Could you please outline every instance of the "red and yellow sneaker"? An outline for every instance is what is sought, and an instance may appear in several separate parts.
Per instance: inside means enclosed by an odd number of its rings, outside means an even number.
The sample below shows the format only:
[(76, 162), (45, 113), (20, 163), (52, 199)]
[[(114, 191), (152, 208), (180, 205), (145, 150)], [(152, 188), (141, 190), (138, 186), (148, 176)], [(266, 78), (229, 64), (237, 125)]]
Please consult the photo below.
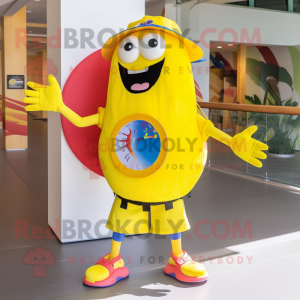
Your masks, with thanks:
[(167, 265), (165, 266), (164, 271), (165, 274), (175, 278), (180, 281), (185, 282), (203, 282), (207, 280), (209, 276), (203, 264), (193, 261), (189, 255), (183, 250), (183, 254), (179, 257), (174, 256), (171, 251), (171, 256)]
[(86, 270), (84, 280), (83, 278), (83, 283), (88, 286), (97, 287), (107, 287), (113, 285), (119, 281), (129, 276), (129, 270), (124, 266), (124, 262), (120, 254), (116, 258), (112, 260), (108, 260), (110, 254), (104, 255), (104, 257), (97, 261), (97, 263)]

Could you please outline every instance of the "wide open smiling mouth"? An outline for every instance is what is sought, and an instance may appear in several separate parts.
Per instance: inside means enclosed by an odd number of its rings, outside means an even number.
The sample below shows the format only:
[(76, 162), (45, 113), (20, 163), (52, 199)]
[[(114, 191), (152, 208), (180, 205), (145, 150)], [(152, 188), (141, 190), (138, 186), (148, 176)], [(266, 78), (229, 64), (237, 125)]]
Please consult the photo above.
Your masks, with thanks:
[(142, 93), (148, 91), (157, 81), (161, 73), (162, 68), (164, 63), (164, 58), (163, 60), (142, 70), (133, 71), (125, 68), (119, 63), (119, 69), (121, 77), (123, 84), (127, 90), (131, 93)]

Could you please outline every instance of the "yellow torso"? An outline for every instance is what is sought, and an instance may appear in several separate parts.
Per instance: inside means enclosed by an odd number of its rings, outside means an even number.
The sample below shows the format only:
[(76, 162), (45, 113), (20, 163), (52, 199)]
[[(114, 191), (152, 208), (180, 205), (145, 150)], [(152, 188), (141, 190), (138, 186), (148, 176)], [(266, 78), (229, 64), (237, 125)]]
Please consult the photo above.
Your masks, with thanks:
[[(125, 90), (118, 72), (111, 73), (110, 78), (107, 99), (107, 103), (99, 145), (99, 156), (102, 161), (103, 172), (109, 184), (114, 192), (124, 198), (137, 201), (148, 202), (161, 202), (179, 198), (189, 193), (201, 175), (206, 159), (206, 152), (197, 123), (197, 112), (194, 83), (188, 56), (185, 50), (177, 48), (165, 54), (165, 62), (160, 77), (154, 86), (147, 93), (133, 94)], [(112, 136), (112, 132), (119, 122), (125, 118), (135, 114), (141, 114), (148, 115), (154, 118), (163, 126), (169, 141), (169, 150), (165, 160), (159, 170), (149, 176), (141, 178), (135, 178), (124, 175), (115, 165), (112, 159), (111, 154), (107, 146)], [(117, 69), (118, 56), (115, 52), (112, 61), (111, 70)]]

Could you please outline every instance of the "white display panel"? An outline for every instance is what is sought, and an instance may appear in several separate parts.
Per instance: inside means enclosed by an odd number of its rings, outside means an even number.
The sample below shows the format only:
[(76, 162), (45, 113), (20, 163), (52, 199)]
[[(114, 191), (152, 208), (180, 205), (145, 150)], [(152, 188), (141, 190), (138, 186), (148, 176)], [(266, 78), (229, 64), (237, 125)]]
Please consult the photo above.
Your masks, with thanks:
[[(111, 232), (105, 228), (105, 223), (108, 217), (114, 199), (114, 195), (105, 178), (94, 174), (85, 168), (75, 156), (69, 147), (62, 131), (59, 113), (49, 113), (48, 120), (48, 222), (62, 243), (96, 239), (111, 236)], [(97, 38), (98, 33), (102, 30), (107, 32), (103, 37), (104, 42), (110, 35), (107, 31), (112, 30), (116, 33), (125, 28), (131, 22), (142, 18), (145, 13), (145, 2), (140, 0), (111, 0), (107, 1), (101, 0), (52, 0), (47, 2), (48, 37), (57, 36), (57, 32), (61, 27), (61, 47), (48, 46), (48, 58), (53, 61), (58, 70), (56, 77), (62, 89), (71, 71), (87, 56), (100, 48)], [(75, 32), (79, 42), (76, 47), (71, 47), (66, 44), (66, 28), (70, 32)], [(90, 31), (95, 35), (90, 44), (82, 42), (82, 34), (84, 30), (87, 36)]]

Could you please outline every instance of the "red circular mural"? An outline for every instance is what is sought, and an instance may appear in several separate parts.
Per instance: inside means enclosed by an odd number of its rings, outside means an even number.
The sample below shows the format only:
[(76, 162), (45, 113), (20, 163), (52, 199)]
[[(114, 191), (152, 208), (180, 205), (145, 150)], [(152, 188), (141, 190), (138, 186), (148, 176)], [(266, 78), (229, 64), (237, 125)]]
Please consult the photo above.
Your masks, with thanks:
[[(72, 71), (64, 87), (63, 94), (64, 104), (82, 117), (89, 116), (97, 113), (99, 107), (106, 107), (106, 101), (110, 67), (110, 63), (102, 57), (100, 49), (87, 57)], [(85, 167), (97, 174), (103, 176), (101, 166), (98, 155), (98, 143), (101, 132), (101, 129), (96, 125), (83, 128), (79, 128), (74, 125), (63, 116), (61, 116), (62, 126), (64, 134), (68, 144), (75, 155)]]

